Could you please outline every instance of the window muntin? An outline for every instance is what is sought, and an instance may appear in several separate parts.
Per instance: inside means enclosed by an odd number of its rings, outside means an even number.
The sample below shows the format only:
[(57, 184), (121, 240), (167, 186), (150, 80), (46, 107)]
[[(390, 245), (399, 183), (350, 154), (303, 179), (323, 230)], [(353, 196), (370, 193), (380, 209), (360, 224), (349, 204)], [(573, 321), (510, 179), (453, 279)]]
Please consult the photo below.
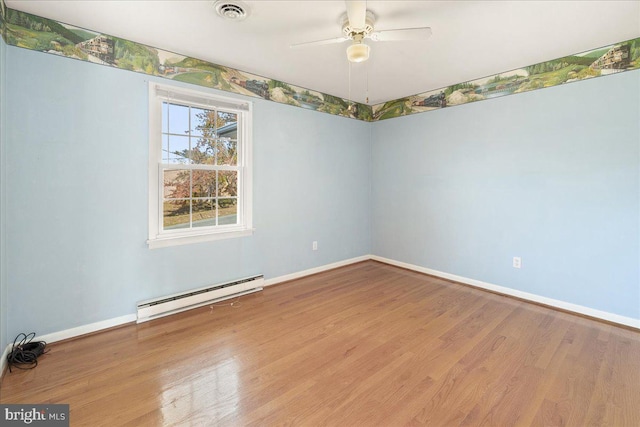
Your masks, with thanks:
[[(225, 98), (211, 97), (152, 84), (150, 91), (151, 108), (150, 117), (150, 171), (156, 169), (155, 187), (156, 198), (150, 193), (150, 246), (157, 240), (207, 234), (218, 237), (233, 237), (234, 232), (251, 230), (250, 133), (250, 103)], [(151, 219), (154, 203), (156, 220)]]

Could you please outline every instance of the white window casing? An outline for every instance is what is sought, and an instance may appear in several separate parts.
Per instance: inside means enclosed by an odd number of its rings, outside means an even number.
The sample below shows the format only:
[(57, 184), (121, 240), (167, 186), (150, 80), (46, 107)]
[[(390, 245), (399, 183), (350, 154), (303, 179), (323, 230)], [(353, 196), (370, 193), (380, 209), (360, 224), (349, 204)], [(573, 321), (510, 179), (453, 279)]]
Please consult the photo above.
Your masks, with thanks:
[[(252, 220), (252, 102), (171, 86), (150, 82), (149, 87), (149, 216), (148, 245), (150, 249), (178, 245), (197, 243), (221, 239), (249, 236), (253, 233)], [(220, 110), (237, 115), (237, 165), (201, 165), (197, 164), (179, 165), (163, 162), (162, 152), (163, 148), (163, 103), (169, 103), (207, 110)], [(194, 227), (191, 221), (188, 228), (172, 229), (163, 229), (163, 170), (176, 169), (187, 171), (207, 170), (226, 171), (237, 171), (237, 203), (236, 224)], [(215, 204), (223, 197), (216, 193)], [(192, 222), (192, 210), (189, 214)], [(196, 198), (191, 193), (189, 198)], [(216, 211), (216, 225), (218, 216)]]

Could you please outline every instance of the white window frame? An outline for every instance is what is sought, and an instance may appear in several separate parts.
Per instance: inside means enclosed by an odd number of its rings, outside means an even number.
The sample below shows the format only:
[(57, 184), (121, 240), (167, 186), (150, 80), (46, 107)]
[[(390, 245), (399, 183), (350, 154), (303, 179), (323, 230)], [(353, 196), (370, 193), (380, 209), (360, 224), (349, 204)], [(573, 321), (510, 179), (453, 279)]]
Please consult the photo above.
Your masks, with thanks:
[[(150, 249), (170, 246), (197, 243), (215, 240), (253, 235), (252, 217), (252, 102), (171, 86), (150, 82), (149, 88), (149, 230), (147, 243)], [(238, 224), (176, 230), (163, 230), (162, 224), (163, 210), (163, 169), (170, 169), (171, 165), (162, 163), (162, 102), (174, 102), (206, 109), (218, 108), (238, 114), (238, 201)], [(193, 168), (198, 169), (196, 164)]]

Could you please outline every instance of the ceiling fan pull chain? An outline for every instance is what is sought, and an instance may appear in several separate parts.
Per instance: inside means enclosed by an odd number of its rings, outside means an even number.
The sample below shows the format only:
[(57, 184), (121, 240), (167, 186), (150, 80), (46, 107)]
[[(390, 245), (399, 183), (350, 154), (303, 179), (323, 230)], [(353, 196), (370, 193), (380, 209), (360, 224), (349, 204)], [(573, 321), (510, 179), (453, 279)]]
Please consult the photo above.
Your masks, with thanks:
[(369, 89), (368, 72), (368, 62), (365, 63), (366, 83), (366, 98), (365, 103), (368, 104), (369, 104), (368, 90)]
[(348, 93), (349, 101), (351, 101), (351, 63), (352, 62), (348, 61)]

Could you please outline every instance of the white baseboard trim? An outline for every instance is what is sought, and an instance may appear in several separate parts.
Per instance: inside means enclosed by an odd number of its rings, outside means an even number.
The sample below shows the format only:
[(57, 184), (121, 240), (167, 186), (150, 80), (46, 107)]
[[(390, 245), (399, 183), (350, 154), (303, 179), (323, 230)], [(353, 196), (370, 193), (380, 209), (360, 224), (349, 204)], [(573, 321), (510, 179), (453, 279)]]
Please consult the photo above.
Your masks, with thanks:
[(2, 358), (0, 361), (0, 378), (3, 378), (5, 373), (5, 369), (7, 369), (7, 357), (11, 349), (12, 344), (8, 344), (5, 348), (2, 354)]
[(640, 329), (640, 319), (636, 319), (587, 307), (529, 293), (485, 282), (419, 266), (374, 255), (371, 255), (370, 259), (391, 265), (450, 280), (497, 293), (518, 298), (540, 304), (583, 315), (630, 327)]
[(33, 341), (45, 341), (46, 343), (50, 343), (76, 337), (83, 335), (118, 326), (136, 321), (136, 314), (130, 314), (122, 316), (72, 328), (35, 337)]
[[(517, 290), (428, 268), (419, 266), (374, 255), (366, 255), (357, 257), (265, 280), (264, 285), (265, 287), (315, 274), (363, 261), (372, 260), (426, 274), (446, 279), (501, 294), (518, 298), (540, 304), (637, 329), (640, 329), (640, 320), (594, 309)], [(50, 343), (75, 337), (137, 321), (134, 313), (114, 318), (35, 337), (34, 340)], [(7, 365), (6, 360), (12, 345), (8, 344), (4, 350), (0, 362), (0, 375), (4, 374)]]
[[(110, 328), (128, 323), (136, 322), (136, 314), (130, 314), (110, 319), (60, 331), (34, 337), (32, 341), (45, 341), (47, 344), (66, 339), (72, 338)], [(7, 364), (7, 357), (12, 348), (13, 343), (9, 343), (5, 348), (0, 361), (0, 375), (4, 375)]]
[[(93, 323), (72, 328), (35, 337), (33, 341), (43, 341), (50, 343), (72, 338), (110, 328), (128, 323), (136, 322), (136, 313), (126, 315)], [(265, 279), (264, 284), (265, 287), (329, 270), (359, 262), (366, 261), (371, 259), (370, 254), (325, 265), (302, 271), (269, 279)], [(4, 350), (0, 364), (0, 374), (4, 373), (6, 367), (6, 358), (11, 348), (11, 343)]]
[(309, 269), (289, 274), (268, 279), (265, 279), (264, 287), (265, 287), (288, 281), (319, 273), (340, 267), (372, 259), (371, 255), (365, 255), (363, 256), (357, 257)]

